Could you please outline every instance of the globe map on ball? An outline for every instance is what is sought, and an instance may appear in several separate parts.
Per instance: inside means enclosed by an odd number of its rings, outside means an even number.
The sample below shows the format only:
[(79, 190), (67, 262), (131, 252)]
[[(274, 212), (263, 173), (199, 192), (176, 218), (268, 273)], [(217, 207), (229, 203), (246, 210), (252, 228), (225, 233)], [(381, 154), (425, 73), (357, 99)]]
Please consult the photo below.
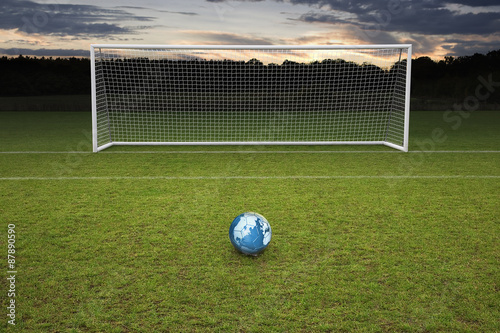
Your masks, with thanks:
[(253, 212), (247, 212), (237, 216), (233, 221), (229, 229), (229, 238), (234, 247), (239, 251), (247, 255), (253, 255), (255, 256), (265, 250), (271, 239), (271, 228), (269, 223), (264, 216)]

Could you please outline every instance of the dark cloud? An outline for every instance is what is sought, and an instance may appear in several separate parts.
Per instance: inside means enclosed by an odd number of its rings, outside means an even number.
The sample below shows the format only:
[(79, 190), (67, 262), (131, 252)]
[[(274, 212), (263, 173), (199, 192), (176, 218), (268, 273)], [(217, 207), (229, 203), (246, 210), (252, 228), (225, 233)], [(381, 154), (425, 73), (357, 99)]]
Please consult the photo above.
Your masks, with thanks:
[[(425, 1), (421, 2), (401, 1), (374, 1), (366, 5), (350, 1), (322, 0), (291, 0), (292, 3), (297, 3), (313, 5), (329, 6), (332, 10), (316, 12), (309, 12), (297, 18), (303, 22), (339, 24), (346, 23), (353, 24), (365, 29), (377, 29), (390, 32), (402, 32), (435, 35), (460, 34), (491, 34), (500, 31), (500, 13), (495, 11), (476, 13), (466, 13), (462, 14), (452, 10), (445, 5), (451, 4), (443, 1)], [(348, 19), (342, 17), (342, 13), (350, 14)], [(491, 3), (491, 1), (483, 1), (480, 3)]]
[(38, 49), (16, 48), (11, 48), (7, 49), (3, 48), (0, 48), (0, 55), (15, 56), (23, 55), (26, 56), (30, 56), (61, 57), (89, 57), (89, 51), (85, 50), (65, 49), (44, 49), (46, 48)]
[[(228, 2), (228, 0), (205, 0), (208, 2), (217, 3)], [(239, 1), (256, 2), (261, 2), (266, 0), (237, 0)], [(281, 1), (283, 0), (279, 0), (277, 1)], [(229, 0), (232, 1), (234, 0)]]
[(453, 40), (444, 40), (442, 47), (450, 52), (446, 55), (456, 56), (467, 55), (471, 55), (475, 53), (486, 54), (490, 51), (494, 50), (498, 50), (499, 46), (498, 42), (475, 41)]
[(364, 29), (370, 30), (375, 29), (391, 32), (400, 32), (433, 35), (464, 34), (491, 34), (500, 31), (500, 14), (496, 13), (485, 13), (456, 15), (447, 10), (441, 9), (427, 11), (421, 15), (414, 14), (408, 15), (403, 13), (399, 14), (392, 14), (388, 11), (376, 13), (358, 13), (355, 19), (346, 19), (337, 13), (331, 12), (310, 12), (302, 15), (297, 19), (304, 22), (313, 23), (346, 24), (352, 24)]
[(193, 12), (178, 11), (160, 10), (159, 10), (146, 7), (130, 6), (119, 6), (115, 8), (119, 8), (127, 9), (140, 10), (149, 10), (161, 12), (166, 13), (182, 15), (191, 16), (196, 16), (200, 14)]
[(230, 45), (234, 44), (247, 45), (272, 45), (274, 41), (264, 38), (247, 35), (233, 33), (229, 33), (214, 31), (184, 31), (185, 34), (195, 35), (196, 37), (202, 39), (198, 42), (202, 43), (209, 42), (215, 44), (221, 44)]
[(493, 6), (499, 6), (499, 4), (498, 0), (455, 0), (454, 1), (450, 1), (451, 3), (455, 3), (457, 4), (471, 6), (471, 7), (484, 6), (488, 7)]
[(134, 15), (122, 9), (108, 9), (93, 5), (49, 4), (39, 4), (33, 1), (27, 0), (2, 0), (0, 7), (0, 29), (14, 29), (25, 33), (32, 34), (38, 33), (41, 34), (63, 36), (85, 36), (90, 37), (125, 34), (131, 34), (146, 26), (123, 26), (120, 22), (129, 21), (152, 21), (152, 17)]
[[(491, 34), (500, 31), (500, 13), (497, 8), (500, 4), (497, 0), (426, 0), (422, 1), (400, 0), (373, 0), (369, 2), (348, 0), (287, 0), (293, 4), (307, 5), (317, 9), (294, 19), (310, 23), (353, 24), (365, 29), (377, 29), (389, 32), (404, 32), (436, 35), (457, 34)], [(461, 13), (452, 9), (449, 5), (468, 6), (472, 8), (481, 8), (481, 13)], [(223, 2), (227, 0), (205, 0), (209, 2)], [(239, 0), (243, 1), (261, 1), (259, 0)], [(285, 0), (274, 0), (282, 3)]]
[[(489, 50), (498, 49), (499, 44), (490, 41), (499, 41), (500, 23), (500, 13), (498, 0), (425, 0), (421, 1), (401, 0), (373, 0), (369, 2), (353, 0), (275, 0), (273, 1), (309, 6), (312, 10), (303, 14), (287, 14), (290, 21), (329, 25), (350, 30), (352, 36), (365, 43), (413, 43), (415, 52), (433, 54), (436, 50), (443, 49), (449, 51), (449, 55), (464, 55), (479, 52), (485, 53)], [(455, 36), (453, 42), (445, 41), (449, 35)], [(205, 0), (209, 2), (223, 2), (228, 0)], [(484, 42), (469, 42), (479, 38)], [(238, 0), (242, 1), (260, 1), (258, 0)]]
[[(497, 6), (499, 5), (498, 0), (425, 0), (421, 1), (405, 0), (373, 0), (369, 2), (364, 1), (344, 0), (289, 0), (287, 1), (293, 4), (297, 4), (325, 6), (327, 5), (334, 9), (347, 9), (364, 11), (367, 10), (380, 9), (398, 5), (399, 4), (404, 5), (416, 5), (423, 8), (441, 8), (448, 4), (452, 4), (465, 5), (473, 7), (484, 7)], [(210, 2), (223, 2), (228, 0), (206, 0)], [(264, 1), (262, 0), (246, 0), (248, 1)], [(283, 2), (283, 0), (274, 0), (279, 2)], [(244, 0), (238, 0), (241, 1), (246, 1)]]
[(200, 14), (193, 12), (176, 11), (170, 11), (164, 10), (160, 10), (160, 12), (175, 14), (190, 16), (196, 16)]
[[(296, 3), (319, 3), (324, 6), (341, 8), (341, 11), (329, 10), (316, 10), (303, 14), (296, 19), (302, 22), (352, 26), (355, 35), (361, 40), (370, 43), (393, 43), (389, 40), (393, 37), (395, 43), (401, 42), (412, 43), (416, 52), (422, 54), (431, 54), (440, 49), (446, 50), (448, 55), (459, 56), (478, 52), (485, 53), (499, 47), (498, 43), (485, 41), (481, 42), (469, 42), (470, 39), (498, 40), (500, 28), (500, 15), (498, 8), (482, 8), (478, 13), (457, 11), (442, 1), (426, 1), (420, 2), (398, 1), (389, 2), (385, 1), (376, 1), (364, 7), (353, 6), (353, 2), (348, 1), (340, 4), (334, 0), (324, 1), (290, 0)], [(455, 1), (454, 4), (473, 6), (484, 6), (497, 5), (497, 2), (487, 1)], [(446, 40), (449, 35), (455, 36), (454, 40)], [(404, 41), (400, 36), (407, 36)], [(468, 10), (473, 11), (473, 7)]]

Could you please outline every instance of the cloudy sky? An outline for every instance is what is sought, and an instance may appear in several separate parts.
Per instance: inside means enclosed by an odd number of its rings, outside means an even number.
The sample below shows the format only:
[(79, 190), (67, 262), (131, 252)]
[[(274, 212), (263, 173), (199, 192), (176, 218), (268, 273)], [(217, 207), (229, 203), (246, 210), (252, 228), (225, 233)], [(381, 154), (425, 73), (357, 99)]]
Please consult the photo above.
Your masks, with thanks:
[(172, 0), (105, 0), (97, 1), (75, 0), (0, 0), (0, 55), (72, 56), (88, 56), (90, 43), (149, 44), (376, 44), (413, 43), (416, 56), (428, 55), (438, 60), (446, 55), (460, 56), (500, 49), (500, 0), (428, 0), (420, 1), (398, 0), (375, 0), (363, 2), (352, 0)]

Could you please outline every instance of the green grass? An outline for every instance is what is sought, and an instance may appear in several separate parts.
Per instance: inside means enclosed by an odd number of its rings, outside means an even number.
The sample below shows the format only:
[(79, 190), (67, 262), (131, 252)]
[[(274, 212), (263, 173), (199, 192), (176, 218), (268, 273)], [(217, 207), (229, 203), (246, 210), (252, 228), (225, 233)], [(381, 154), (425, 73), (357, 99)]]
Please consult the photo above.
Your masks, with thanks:
[(10, 97), (0, 96), (0, 111), (41, 111), (45, 112), (50, 111), (91, 111), (91, 96), (90, 95), (66, 95), (44, 96), (8, 96)]
[[(385, 141), (387, 133), (387, 122), (391, 116), (389, 112), (378, 112), (377, 117), (377, 123), (368, 131), (367, 124), (374, 121), (373, 115), (366, 112), (351, 112), (347, 115), (341, 111), (333, 112), (328, 115), (323, 111), (305, 110), (287, 112), (281, 111), (251, 111), (245, 110), (236, 112), (226, 111), (216, 112), (211, 111), (205, 112), (194, 111), (151, 113), (115, 113), (109, 115), (109, 127), (106, 119), (101, 120), (104, 125), (99, 127), (105, 129), (99, 132), (99, 147), (110, 142), (110, 131), (114, 142), (201, 142), (210, 141), (214, 142), (283, 141), (291, 142), (304, 141)], [(399, 132), (395, 130), (391, 133), (388, 141), (399, 144), (403, 141), (403, 131)], [(392, 116), (394, 123), (400, 123), (402, 127), (404, 113)], [(131, 119), (136, 119), (139, 125), (132, 127), (127, 125)], [(108, 114), (102, 114), (102, 118), (108, 119)]]
[[(331, 147), (113, 147), (97, 154), (90, 153), (90, 116), (85, 113), (0, 113), (0, 151), (56, 151), (60, 153), (0, 153), (0, 212), (3, 234), (0, 245), (7, 257), (7, 224), (16, 224), (16, 327), (7, 324), (6, 307), (9, 299), (3, 291), (0, 301), (4, 313), (0, 325), (9, 331), (36, 332), (331, 332), (343, 331), (390, 332), (500, 332), (500, 265), (500, 156), (498, 152), (500, 112), (476, 112), (465, 118), (439, 112), (412, 112), (409, 154), (382, 147), (335, 146)], [(240, 255), (231, 246), (227, 234), (231, 220), (243, 211), (258, 211), (270, 221), (274, 235), (268, 249), (257, 258)], [(260, 153), (228, 153), (236, 150)], [(205, 150), (213, 153), (183, 153)], [(7, 276), (6, 262), (2, 274)]]

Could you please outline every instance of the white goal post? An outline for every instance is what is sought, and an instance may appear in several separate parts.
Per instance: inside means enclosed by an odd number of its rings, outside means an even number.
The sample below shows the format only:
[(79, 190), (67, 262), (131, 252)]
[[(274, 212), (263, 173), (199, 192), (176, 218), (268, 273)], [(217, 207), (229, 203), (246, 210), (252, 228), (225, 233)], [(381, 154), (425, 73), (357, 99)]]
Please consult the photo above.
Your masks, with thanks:
[(393, 45), (318, 45), (312, 46), (252, 45), (116, 45), (94, 44), (90, 46), (91, 63), (93, 152), (115, 145), (332, 145), (336, 144), (357, 145), (384, 145), (408, 152), (411, 64), (412, 46), (407, 44)]

